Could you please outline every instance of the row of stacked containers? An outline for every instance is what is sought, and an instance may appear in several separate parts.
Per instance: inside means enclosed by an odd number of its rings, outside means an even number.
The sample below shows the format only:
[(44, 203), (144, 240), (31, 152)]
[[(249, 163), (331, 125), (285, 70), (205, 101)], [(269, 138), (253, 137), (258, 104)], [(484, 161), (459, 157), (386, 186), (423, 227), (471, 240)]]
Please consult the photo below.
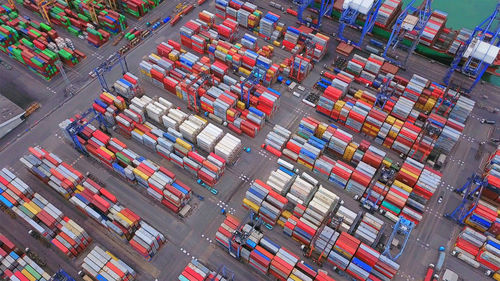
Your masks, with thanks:
[[(266, 119), (271, 117), (277, 110), (279, 106), (280, 93), (270, 88), (258, 84), (249, 95), (249, 85), (244, 86), (244, 101), (249, 100), (249, 105), (247, 109), (245, 102), (241, 101), (241, 86), (239, 81), (229, 76), (230, 66), (223, 61), (211, 59), (206, 56), (200, 57), (181, 49), (181, 45), (171, 39), (167, 43), (163, 42), (157, 48), (157, 54), (151, 54), (147, 60), (140, 63), (139, 70), (145, 80), (158, 87), (163, 88), (188, 103), (188, 107), (198, 112), (207, 112), (210, 118), (227, 123), (229, 128), (238, 134), (244, 134), (254, 137), (262, 127)], [(216, 41), (210, 56), (221, 53), (225, 59), (230, 49), (236, 50), (232, 44), (222, 41)], [(244, 57), (238, 56), (238, 65), (247, 59), (252, 66), (261, 61), (257, 53), (246, 50)], [(269, 70), (261, 77), (268, 77), (271, 72), (274, 76), (274, 71)], [(250, 71), (244, 68), (248, 75)]]
[[(174, 173), (150, 160), (146, 159), (127, 147), (128, 146), (117, 138), (113, 138), (89, 124), (78, 136), (79, 141), (85, 148), (88, 153), (105, 167), (113, 171), (122, 177), (125, 181), (137, 184), (140, 190), (145, 190), (149, 196), (160, 202), (169, 209), (177, 213), (185, 206), (186, 206), (191, 198), (191, 188), (177, 179)], [(66, 130), (73, 120), (67, 119), (60, 124), (63, 133), (68, 140), (72, 143), (73, 141)]]
[(201, 262), (193, 258), (186, 266), (180, 274), (177, 280), (182, 281), (200, 281), (209, 280), (226, 281), (231, 279), (228, 275), (223, 275), (226, 273), (223, 271), (216, 272), (211, 270)]
[(500, 219), (498, 216), (498, 208), (500, 184), (500, 146), (498, 146), (494, 152), (489, 156), (484, 167), (484, 171), (483, 178), (486, 182), (481, 194), (479, 201), (471, 206), (468, 215), (463, 222), (467, 225), (462, 230), (455, 243), (455, 250), (458, 258), (477, 268), (481, 267), (490, 270), (495, 273), (492, 277), (496, 280), (500, 280), (500, 240), (496, 240), (500, 238)]
[[(84, 281), (99, 280), (106, 280), (129, 281), (135, 280), (136, 276), (136, 272), (132, 268), (109, 251), (108, 251), (97, 245), (96, 244), (83, 260), (82, 267), (83, 271), (86, 275), (83, 277)], [(92, 279), (88, 276), (92, 276)]]
[(101, 184), (90, 178), (83, 176), (83, 174), (62, 160), (56, 155), (47, 151), (40, 147), (29, 147), (29, 154), (23, 156), (20, 160), (32, 174), (38, 178), (44, 183), (65, 198), (79, 210), (83, 213), (95, 220), (109, 231), (115, 234), (121, 238), (145, 258), (149, 260), (159, 251), (162, 245), (166, 243), (166, 239), (164, 235), (147, 223), (139, 216), (131, 210), (123, 205), (118, 201), (117, 197)]
[[(108, 41), (111, 35), (125, 31), (127, 25), (125, 16), (117, 12), (107, 8), (105, 5), (97, 3), (97, 1), (81, 1), (65, 1), (57, 2), (45, 8), (50, 19), (50, 23), (55, 26), (59, 26), (65, 29), (71, 34), (75, 36), (85, 36), (89, 44), (95, 47), (100, 47)], [(23, 2), (23, 6), (37, 13), (42, 13), (35, 1), (29, 1), (27, 0)]]
[[(446, 99), (445, 88), (422, 77), (414, 74), (410, 80), (383, 71), (384, 59), (372, 54), (368, 59), (357, 55), (348, 63), (346, 71), (341, 71), (337, 74), (325, 73), (318, 86), (324, 90), (315, 109), (320, 113), (356, 132), (362, 132), (373, 138), (375, 142), (389, 148), (422, 161), (427, 159), (429, 155), (449, 154), (458, 140), (464, 129), (466, 120), (472, 111), (475, 102), (451, 90), (447, 94), (453, 97)], [(377, 89), (385, 78), (390, 80), (389, 90), (393, 93), (383, 107), (375, 106)], [(369, 89), (360, 89), (354, 86), (353, 81), (374, 87)]]
[(6, 206), (11, 209), (31, 227), (42, 236), (53, 244), (59, 250), (69, 257), (74, 257), (86, 249), (92, 240), (85, 230), (46, 199), (38, 193), (34, 192), (30, 186), (13, 174), (11, 170), (5, 168), (0, 171), (0, 201)]
[[(212, 116), (228, 123), (230, 128), (253, 137), (261, 128), (265, 120), (272, 116), (278, 107), (280, 94), (276, 91), (268, 87), (276, 81), (280, 68), (289, 69), (286, 65), (279, 65), (273, 62), (270, 58), (273, 52), (273, 46), (258, 46), (256, 36), (246, 33), (241, 40), (241, 44), (233, 44), (228, 37), (237, 34), (238, 26), (243, 24), (230, 18), (225, 18), (220, 25), (215, 25), (215, 15), (206, 11), (201, 11), (198, 19), (189, 21), (180, 28), (181, 44), (171, 40), (158, 45), (156, 54), (152, 54), (145, 60), (140, 63), (139, 70), (144, 77), (158, 87), (163, 88), (187, 102), (190, 108), (207, 112)], [(231, 69), (246, 77), (257, 65), (260, 69), (258, 75), (262, 83), (253, 88), (252, 93), (248, 94), (250, 85), (243, 85), (243, 94), (240, 82), (229, 75)], [(311, 35), (318, 49), (314, 54), (318, 60), (324, 53), (329, 38), (320, 34)], [(209, 54), (203, 57), (182, 49), (182, 45), (202, 55)], [(245, 103), (249, 99), (249, 108)], [(249, 4), (246, 9), (251, 9)]]
[[(322, 178), (327, 179), (337, 188), (344, 189), (360, 198), (365, 199), (384, 211), (386, 216), (395, 222), (401, 214), (418, 225), (425, 211), (425, 206), (439, 186), (442, 175), (437, 171), (409, 157), (402, 163), (401, 167), (396, 167), (393, 160), (386, 156), (386, 153), (369, 142), (365, 140), (358, 144), (353, 139), (352, 135), (332, 125), (320, 122), (310, 117), (301, 119), (298, 130), (295, 134), (285, 131), (279, 126), (275, 126), (266, 139), (265, 144), (267, 150), (298, 163), (317, 174)], [(384, 180), (377, 177), (377, 171), (383, 169), (393, 169), (398, 170), (392, 178)]]
[(18, 247), (8, 238), (4, 235), (0, 233), (0, 263), (2, 264), (2, 268), (0, 271), (0, 277), (3, 280), (19, 280), (23, 281), (28, 280), (50, 280), (52, 276), (37, 263), (30, 258), (25, 252)]
[(57, 47), (49, 48), (51, 45), (65, 40), (61, 38), (53, 28), (46, 24), (27, 19), (21, 16), (17, 11), (13, 10), (6, 5), (0, 5), (0, 50), (5, 53), (10, 57), (24, 65), (30, 70), (46, 80), (49, 80), (60, 72), (55, 63), (59, 60), (68, 66), (73, 66), (86, 56), (83, 53), (77, 50), (70, 48), (64, 44), (58, 44), (62, 48)]
[[(227, 26), (238, 24), (254, 32), (254, 35), (264, 39), (273, 41), (274, 45), (279, 47), (282, 44), (288, 50), (297, 55), (284, 61), (280, 66), (285, 76), (294, 78), (298, 81), (302, 81), (312, 69), (313, 65), (312, 62), (317, 62), (322, 59), (326, 52), (330, 38), (324, 34), (318, 33), (313, 33), (312, 29), (302, 26), (300, 28), (288, 27), (279, 22), (280, 16), (271, 12), (264, 13), (258, 10), (254, 4), (247, 2), (221, 0), (216, 2), (216, 16), (225, 20), (222, 24), (218, 26), (219, 34), (225, 39), (230, 41), (235, 37)], [(298, 55), (302, 51), (306, 39), (312, 47), (308, 46), (304, 55)], [(284, 35), (282, 43), (277, 41)]]
[[(389, 280), (393, 278), (400, 266), (373, 249), (378, 243), (379, 237), (383, 232), (384, 222), (374, 216), (367, 213), (361, 216), (339, 204), (340, 199), (337, 195), (320, 185), (317, 180), (304, 172), (300, 176), (281, 165), (277, 170), (272, 172), (266, 183), (256, 180), (252, 183), (243, 200), (243, 208), (250, 209), (257, 214), (267, 223), (272, 225), (277, 224), (283, 227), (283, 232), (297, 241), (307, 246), (310, 250), (309, 254), (319, 262), (326, 260), (338, 268), (361, 280), (365, 280), (370, 277), (374, 280)], [(330, 220), (332, 213), (335, 220)]]
[(272, 276), (278, 280), (293, 280), (316, 281), (333, 281), (334, 279), (329, 277), (327, 273), (321, 270), (314, 270), (313, 267), (300, 260), (299, 256), (294, 253), (290, 250), (283, 247), (271, 240), (258, 230), (252, 232), (246, 241), (240, 244), (236, 241), (231, 241), (233, 232), (237, 230), (240, 231), (247, 231), (251, 226), (247, 223), (240, 228), (240, 220), (232, 215), (227, 215), (224, 221), (219, 228), (216, 234), (216, 242), (228, 252), (230, 247), (234, 249), (238, 249), (241, 261), (245, 262), (256, 271), (263, 274)]
[(117, 125), (118, 131), (127, 137), (133, 139), (171, 162), (184, 169), (210, 186), (214, 186), (220, 179), (223, 174), (226, 165), (233, 165), (238, 158), (242, 150), (242, 143), (240, 139), (229, 133), (224, 133), (222, 129), (197, 115), (191, 115), (173, 106), (171, 102), (161, 97), (152, 99), (145, 95), (140, 98), (134, 97), (128, 106), (122, 98), (104, 92), (93, 104), (93, 108), (102, 113), (110, 125)]

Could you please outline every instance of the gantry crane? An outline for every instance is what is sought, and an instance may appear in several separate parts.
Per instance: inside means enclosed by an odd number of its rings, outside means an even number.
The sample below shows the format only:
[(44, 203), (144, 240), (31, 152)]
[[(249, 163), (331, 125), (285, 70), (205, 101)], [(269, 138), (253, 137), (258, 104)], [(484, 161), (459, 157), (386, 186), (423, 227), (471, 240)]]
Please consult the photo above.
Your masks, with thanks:
[[(393, 27), (391, 35), (384, 49), (383, 57), (399, 67), (405, 67), (410, 56), (415, 50), (418, 44), (432, 12), (431, 5), (432, 0), (426, 0), (417, 8), (412, 6), (416, 0), (412, 0), (398, 17), (396, 22)], [(411, 40), (411, 45), (405, 48), (407, 52), (402, 60), (399, 60), (396, 54), (394, 59), (388, 55), (388, 50), (391, 49), (395, 50), (399, 47), (404, 47), (402, 41), (406, 39)]]
[[(487, 181), (477, 174), (474, 174), (467, 178), (466, 183), (460, 188), (453, 190), (458, 193), (463, 195), (463, 198), (459, 206), (450, 213), (444, 215), (445, 217), (450, 219), (456, 222), (462, 226), (466, 217), (472, 213), (477, 206), (480, 197), (483, 189), (487, 185)], [(472, 200), (472, 204), (469, 210), (467, 212), (467, 203)]]
[[(213, 76), (209, 74), (204, 72), (200, 72), (196, 77), (195, 79), (191, 80), (191, 82), (186, 86), (186, 90), (188, 94), (188, 108), (194, 110), (195, 112), (199, 112), (200, 103), (199, 99), (198, 92), (199, 87), (202, 87), (205, 83), (210, 82), (210, 85), (214, 85)], [(200, 86), (196, 88), (193, 88), (194, 84), (198, 84)]]
[[(362, 44), (367, 33), (371, 32), (375, 24), (376, 17), (378, 13), (380, 7), (382, 3), (382, 0), (369, 0), (359, 1), (359, 4), (357, 6), (353, 1), (345, 0), (344, 5), (347, 5), (342, 12), (339, 22), (339, 27), (337, 35), (344, 42), (352, 44), (360, 48)], [(346, 26), (350, 26), (357, 29), (361, 29), (361, 36), (358, 42), (350, 40), (345, 37), (344, 33)], [(357, 25), (356, 21), (360, 14), (366, 15), (366, 19), (364, 24), (362, 27)], [(369, 4), (371, 5), (367, 11), (364, 11), (365, 7), (363, 6)]]
[(8, 5), (9, 3), (10, 8), (15, 9), (16, 9), (15, 3), (14, 0), (8, 0)]
[(334, 2), (334, 0), (321, 0), (320, 8), (318, 12), (318, 20), (317, 24), (310, 23), (303, 19), (303, 12), (315, 1), (311, 0), (300, 0), (295, 2), (298, 4), (298, 19), (300, 23), (305, 24), (311, 24), (312, 27), (320, 29), (319, 28), (321, 27), (322, 19), (325, 16), (329, 16), (331, 13), (333, 8)]
[(374, 105), (376, 107), (378, 107), (383, 110), (387, 102), (393, 95), (395, 91), (395, 87), (393, 88), (390, 87), (391, 82), (394, 76), (390, 76), (383, 79), (383, 82), (379, 89), (378, 94), (377, 92), (376, 99)]
[(42, 17), (47, 23), (47, 24), (51, 25), (50, 14), (49, 16), (48, 10), (49, 6), (55, 3), (57, 1), (53, 0), (37, 0), (36, 3), (40, 13)]
[[(231, 256), (238, 260), (242, 257), (240, 255), (241, 251), (241, 248), (246, 244), (247, 240), (253, 232), (253, 231), (257, 230), (262, 226), (263, 222), (261, 217), (254, 213), (254, 211), (250, 210), (241, 221), (240, 225), (236, 229), (233, 233), (231, 238), (229, 241), (229, 252)], [(246, 231), (244, 229), (245, 224), (250, 224), (250, 229)]]
[(67, 272), (62, 269), (61, 269), (55, 273), (51, 278), (50, 281), (75, 281), (75, 279), (70, 276)]
[[(260, 83), (260, 81), (264, 79), (267, 71), (263, 66), (259, 65), (255, 65), (248, 77), (245, 78), (240, 84), (241, 98), (245, 103), (247, 108), (249, 107), (251, 92), (256, 85)], [(245, 87), (247, 88), (246, 93), (245, 92)]]
[[(472, 90), (480, 80), (487, 69), (494, 61), (498, 55), (498, 47), (500, 47), (500, 2), (499, 2), (492, 14), (477, 26), (474, 30), (472, 34), (466, 42), (462, 42), (450, 66), (446, 75), (443, 80), (446, 85), (450, 85), (452, 76), (457, 69), (461, 70), (461, 72), (475, 79), (470, 88), (466, 89), (467, 92), (471, 92)], [(478, 48), (487, 48), (483, 55), (477, 54)], [(464, 57), (466, 60), (461, 69), (459, 65)]]
[(102, 88), (107, 91), (110, 92), (108, 85), (104, 76), (104, 73), (112, 70), (115, 65), (120, 64), (122, 71), (122, 75), (123, 75), (128, 72), (128, 66), (125, 57), (121, 56), (120, 53), (116, 52), (108, 57), (104, 62), (94, 69), (94, 71), (100, 83)]
[(225, 265), (221, 265), (215, 274), (208, 280), (211, 281), (216, 281), (221, 280), (230, 281), (234, 281), (234, 272), (228, 269), (227, 268)]
[[(390, 236), (388, 241), (386, 243), (384, 251), (382, 254), (392, 260), (395, 261), (401, 256), (404, 251), (412, 231), (415, 226), (414, 222), (407, 219), (400, 215), (399, 219), (393, 227), (393, 230)], [(399, 252), (395, 255), (391, 255), (391, 245), (397, 234), (404, 236), (402, 245)]]
[[(106, 130), (109, 126), (104, 117), (101, 113), (96, 111), (94, 108), (90, 108), (68, 125), (65, 129), (68, 134), (71, 138), (74, 146), (76, 150), (85, 155), (88, 156), (89, 154), (87, 150), (81, 143), (78, 136), (84, 129), (86, 127), (94, 121), (98, 121), (99, 125), (99, 128)], [(88, 116), (91, 119), (87, 119)]]

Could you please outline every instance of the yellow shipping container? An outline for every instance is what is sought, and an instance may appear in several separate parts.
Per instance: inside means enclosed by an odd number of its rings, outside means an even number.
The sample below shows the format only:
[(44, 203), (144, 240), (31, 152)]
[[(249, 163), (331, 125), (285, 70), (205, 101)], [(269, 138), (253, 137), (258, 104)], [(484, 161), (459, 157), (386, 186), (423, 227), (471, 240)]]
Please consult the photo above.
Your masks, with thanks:
[(217, 46), (216, 49), (217, 50), (224, 53), (225, 54), (229, 53), (227, 52), (229, 51), (225, 48), (221, 46)]
[(395, 180), (393, 184), (398, 187), (410, 193), (412, 190), (413, 189), (409, 186), (398, 180)]
[(227, 110), (226, 113), (228, 116), (233, 117), (235, 116), (236, 112), (232, 110)]
[(350, 146), (348, 146), (345, 151), (343, 157), (343, 159), (347, 161), (351, 161), (352, 158), (356, 150), (354, 147)]
[(425, 112), (426, 111), (431, 111), (434, 106), (435, 106), (436, 102), (436, 100), (434, 99), (429, 98), (425, 104), (423, 108)]
[(180, 138), (177, 138), (176, 141), (176, 143), (180, 145), (187, 150), (191, 151), (192, 149), (192, 145), (191, 145)]
[(37, 279), (32, 275), (25, 269), (24, 268), (21, 272), (28, 280), (32, 281), (36, 281)]
[(150, 77), (151, 77), (151, 74), (145, 70), (144, 69), (140, 69), (141, 73), (142, 73), (147, 76)]
[(308, 163), (307, 163), (300, 159), (297, 159), (297, 162), (302, 165), (306, 167), (310, 170), (312, 170), (313, 166)]
[(292, 274), (288, 277), (294, 281), (304, 281), (302, 279)]
[(256, 212), (258, 212), (260, 207), (256, 204), (252, 202), (246, 198), (243, 199), (243, 204), (251, 209)]
[(125, 221), (128, 225), (132, 226), (133, 224), (133, 222), (125, 216), (122, 214), (118, 212), (117, 214), (116, 212), (116, 216)]
[(137, 176), (138, 176), (144, 180), (146, 180), (146, 181), (150, 178), (147, 175), (138, 169), (136, 168), (134, 168), (133, 173)]
[(85, 188), (84, 187), (80, 185), (76, 185), (76, 190), (80, 192), (82, 192)]
[(251, 72), (251, 71), (243, 67), (239, 67), (238, 69), (239, 73), (240, 73), (245, 76), (249, 76)]
[(499, 281), (500, 281), (500, 273), (496, 272), (498, 273), (494, 273), (493, 278), (494, 280)]
[(144, 132), (140, 131), (139, 129), (135, 128), (133, 131), (142, 136), (143, 134), (144, 136)]
[[(172, 52), (168, 54), (168, 58), (173, 61), (177, 61), (178, 59), (178, 55)], [(149, 76), (151, 76), (150, 74)]]
[(161, 58), (160, 56), (154, 53), (151, 53), (150, 56), (158, 60), (162, 59)]
[(102, 146), (101, 145), (100, 150), (107, 154), (111, 157), (115, 156), (113, 155), (115, 154), (106, 148), (107, 147)]
[(326, 123), (320, 123), (318, 126), (315, 136), (319, 138), (321, 138), (324, 133), (326, 130), (328, 126)]
[(388, 115), (385, 121), (387, 123), (391, 125), (393, 125), (396, 120), (396, 118), (390, 115)]
[(25, 202), (23, 205), (28, 211), (35, 215), (39, 214), (38, 213), (28, 202)]
[(354, 95), (354, 96), (356, 99), (360, 99), (363, 95), (363, 89), (362, 91), (361, 89), (357, 91)]
[(37, 213), (41, 211), (43, 209), (41, 208), (36, 204), (32, 201), (29, 202), (30, 205)]
[(273, 41), (273, 45), (274, 45), (278, 47), (282, 46), (281, 45), (281, 43), (275, 40)]
[(118, 261), (118, 258), (111, 253), (112, 252), (106, 251), (106, 255), (107, 253), (113, 260)]
[(340, 100), (338, 100), (335, 104), (334, 109), (338, 111), (339, 111), (344, 107), (345, 103), (344, 101)]
[(286, 210), (282, 212), (281, 216), (285, 218), (286, 219), (290, 218), (292, 215), (292, 213), (290, 211)]
[(237, 101), (236, 106), (238, 108), (242, 110), (246, 109), (245, 108), (245, 103), (244, 103), (241, 101)]
[(401, 172), (402, 171), (406, 173), (410, 176), (415, 179), (418, 179), (418, 175), (414, 173), (413, 173), (410, 171), (404, 168), (401, 168)]
[(392, 165), (392, 162), (387, 159), (384, 158), (382, 162), (382, 164), (388, 168)]
[(195, 117), (204, 123), (208, 123), (208, 121), (200, 116), (199, 115), (195, 115)]
[(284, 227), (285, 223), (286, 222), (282, 221), (278, 220), (277, 223), (279, 226)]

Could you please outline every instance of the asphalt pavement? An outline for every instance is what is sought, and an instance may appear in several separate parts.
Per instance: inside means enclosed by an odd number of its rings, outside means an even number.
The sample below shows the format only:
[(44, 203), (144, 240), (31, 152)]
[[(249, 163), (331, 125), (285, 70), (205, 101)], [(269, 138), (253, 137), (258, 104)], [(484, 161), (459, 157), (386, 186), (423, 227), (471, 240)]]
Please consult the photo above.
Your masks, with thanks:
[[(129, 184), (91, 159), (80, 156), (61, 136), (57, 123), (86, 109), (100, 92), (101, 87), (96, 79), (90, 79), (88, 72), (116, 49), (108, 44), (103, 49), (93, 50), (75, 39), (77, 47), (87, 50), (88, 58), (72, 70), (68, 71), (70, 78), (80, 90), (74, 97), (65, 97), (63, 93), (64, 84), (60, 76), (47, 84), (12, 61), (15, 70), (0, 69), (0, 74), (16, 85), (22, 85), (28, 98), (42, 102), (42, 108), (5, 139), (0, 142), (0, 167), (10, 167), (31, 186), (87, 230), (97, 243), (110, 250), (139, 272), (139, 280), (174, 280), (191, 258), (197, 258), (215, 270), (222, 264), (235, 272), (236, 280), (269, 280), (245, 265), (236, 261), (215, 243), (215, 233), (224, 219), (220, 212), (221, 205), (241, 218), (246, 213), (241, 206), (242, 199), (251, 182), (256, 179), (266, 180), (273, 169), (277, 168), (276, 157), (259, 147), (274, 124), (279, 124), (295, 132), (302, 117), (309, 116), (328, 122), (324, 117), (286, 91), (285, 86), (272, 86), (283, 93), (279, 111), (254, 139), (241, 136), (244, 146), (252, 148), (252, 153), (243, 153), (235, 165), (228, 168), (218, 186), (219, 194), (215, 196), (195, 183), (195, 179), (185, 171), (135, 143), (118, 136), (135, 151), (175, 172), (179, 179), (192, 187), (196, 193), (203, 196), (204, 200), (193, 198), (192, 203), (193, 209), (187, 218), (180, 218), (149, 197), (137, 186)], [(413, 232), (404, 254), (398, 261), (402, 266), (395, 280), (421, 280), (429, 263), (436, 262), (438, 247), (443, 245), (450, 249), (461, 227), (442, 217), (457, 206), (461, 198), (451, 190), (462, 185), (471, 173), (476, 172), (494, 146), (488, 145), (480, 148), (479, 143), (498, 133), (492, 126), (478, 123), (481, 118), (498, 119), (498, 115), (487, 111), (488, 106), (500, 105), (499, 97), (492, 95), (499, 90), (489, 84), (479, 84), (472, 97), (487, 107), (483, 109), (476, 106), (463, 135), (443, 169), (443, 182), (428, 206), (423, 220)], [(100, 179), (118, 198), (121, 203), (130, 208), (167, 236), (168, 242), (150, 262), (146, 262), (129, 246), (89, 218), (85, 217), (54, 191), (45, 186), (23, 168), (18, 160), (32, 145), (40, 145), (56, 154), (82, 172), (90, 172)], [(20, 244), (43, 254), (51, 271), (56, 271), (60, 266), (75, 274), (81, 264), (81, 259), (68, 261), (53, 249), (45, 250), (41, 244), (27, 235), (28, 226), (19, 219), (14, 220), (1, 213), (0, 217), (6, 222), (0, 229), (11, 237), (19, 233)], [(173, 29), (169, 24), (156, 32), (145, 42), (127, 54), (127, 61), (131, 72), (138, 73), (137, 66), (144, 56), (154, 51), (157, 44), (168, 39), (178, 39), (178, 28), (204, 9), (214, 11), (214, 1), (208, 1), (183, 18)], [(408, 78), (414, 73), (437, 80), (444, 76), (446, 67), (437, 63), (430, 65), (428, 59), (413, 55), (409, 60), (410, 67), (400, 74)], [(480, 280), (484, 278), (481, 271), (475, 270), (452, 257), (448, 256), (446, 266), (457, 272), (465, 280)], [(280, 226), (264, 233), (271, 238), (299, 255), (301, 245), (282, 233)], [(150, 96), (163, 96), (185, 109), (186, 105), (171, 94), (145, 83), (146, 94)], [(345, 206), (355, 211), (360, 211), (359, 203), (343, 190), (334, 190), (345, 202)], [(155, 18), (164, 13), (170, 14), (177, 1), (165, 1), (147, 18)], [(322, 61), (302, 84), (309, 90), (317, 80), (321, 70)], [(108, 83), (117, 79), (122, 72), (118, 68), (107, 74)], [(323, 28), (330, 33), (335, 32), (337, 24), (327, 19)], [(326, 62), (333, 60), (336, 43), (333, 39)], [(283, 15), (281, 20), (288, 24), (293, 24), (295, 20), (291, 15)], [(277, 48), (275, 57), (282, 59), (288, 54)], [(443, 204), (437, 204), (437, 194), (443, 194)], [(325, 187), (333, 189), (327, 181), (320, 180)], [(348, 280), (334, 273), (335, 280)], [(394, 157), (398, 157), (395, 153), (382, 148)], [(456, 75), (457, 79), (469, 80), (461, 75)], [(363, 136), (355, 134), (356, 140), (361, 140)], [(331, 271), (331, 267), (325, 264), (324, 269)], [(481, 98), (482, 94), (488, 94), (488, 99)], [(266, 5), (261, 5), (267, 10), (272, 8)], [(145, 24), (144, 19), (135, 24)]]

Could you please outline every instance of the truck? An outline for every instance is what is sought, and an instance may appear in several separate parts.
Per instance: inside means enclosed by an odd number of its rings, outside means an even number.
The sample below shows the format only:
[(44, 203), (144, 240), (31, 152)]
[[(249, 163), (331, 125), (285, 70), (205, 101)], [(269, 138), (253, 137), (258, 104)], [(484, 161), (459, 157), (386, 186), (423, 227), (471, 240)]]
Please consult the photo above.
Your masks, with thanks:
[(433, 264), (429, 264), (424, 280), (425, 281), (431, 281), (433, 276), (434, 270), (434, 266)]
[(437, 274), (438, 273), (441, 271), (442, 267), (444, 264), (445, 259), (446, 255), (445, 247), (441, 246), (440, 248), (439, 246), (439, 254), (437, 262), (435, 266), (435, 270)]

